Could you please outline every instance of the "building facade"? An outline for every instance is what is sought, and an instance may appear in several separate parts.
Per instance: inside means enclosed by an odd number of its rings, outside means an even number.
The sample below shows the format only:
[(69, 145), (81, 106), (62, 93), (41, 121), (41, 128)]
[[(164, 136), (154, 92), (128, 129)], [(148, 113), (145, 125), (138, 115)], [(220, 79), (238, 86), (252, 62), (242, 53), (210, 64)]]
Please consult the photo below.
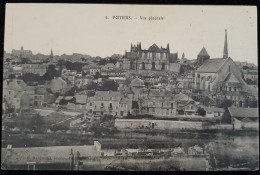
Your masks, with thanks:
[(125, 51), (125, 55), (123, 61), (123, 69), (128, 70), (158, 71), (165, 71), (169, 70), (169, 67), (170, 63), (174, 63), (174, 60), (177, 60), (178, 56), (178, 54), (177, 53), (171, 54), (170, 51), (169, 45), (168, 43), (166, 48), (161, 47), (160, 49), (155, 43), (146, 50), (142, 49), (141, 44), (142, 43), (137, 43), (137, 45), (133, 45), (131, 44), (130, 52)]

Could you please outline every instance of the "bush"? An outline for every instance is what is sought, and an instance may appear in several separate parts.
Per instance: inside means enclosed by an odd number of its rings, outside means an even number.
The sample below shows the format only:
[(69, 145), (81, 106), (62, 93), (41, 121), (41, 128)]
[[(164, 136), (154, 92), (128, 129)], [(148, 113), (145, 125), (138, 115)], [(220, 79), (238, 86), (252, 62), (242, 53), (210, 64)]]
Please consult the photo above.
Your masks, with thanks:
[(198, 115), (205, 116), (206, 114), (206, 112), (203, 108), (199, 107), (197, 111)]

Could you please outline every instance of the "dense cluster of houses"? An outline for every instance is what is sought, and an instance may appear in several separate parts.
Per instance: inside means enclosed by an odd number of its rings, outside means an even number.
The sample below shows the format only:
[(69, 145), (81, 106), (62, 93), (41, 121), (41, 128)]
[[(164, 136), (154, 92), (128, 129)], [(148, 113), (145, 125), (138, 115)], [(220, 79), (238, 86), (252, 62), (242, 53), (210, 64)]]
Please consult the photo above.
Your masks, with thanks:
[[(157, 118), (173, 118), (187, 116), (190, 118), (213, 118), (221, 120), (226, 111), (235, 118), (231, 122), (246, 122), (250, 119), (250, 123), (257, 120), (247, 113), (243, 113), (245, 119), (241, 120), (233, 112), (249, 108), (256, 112), (258, 105), (257, 71), (256, 66), (243, 63), (234, 62), (225, 52), (223, 58), (211, 58), (204, 47), (199, 53), (196, 60), (188, 60), (183, 52), (182, 58), (172, 58), (169, 54), (169, 45), (166, 50), (155, 45), (151, 46), (148, 50), (141, 50), (141, 45), (131, 46), (131, 51), (120, 57), (113, 63), (108, 61), (103, 65), (99, 64), (100, 58), (93, 59), (91, 58), (85, 59), (84, 55), (74, 54), (71, 56), (64, 55), (60, 56), (54, 56), (52, 52), (49, 56), (39, 56), (33, 55), (31, 51), (23, 50), (13, 50), (11, 54), (5, 52), (4, 57), (3, 105), (2, 107), (5, 112), (10, 111), (22, 111), (31, 108), (52, 108), (77, 111), (81, 111), (90, 116), (107, 115), (112, 115), (119, 118), (126, 117), (130, 115), (151, 115)], [(28, 73), (44, 76), (48, 70), (48, 65), (54, 65), (56, 71), (59, 72), (59, 76), (55, 75), (52, 79), (40, 84), (27, 84), (19, 77)], [(59, 66), (58, 62), (65, 59), (72, 60), (73, 56), (81, 64), (83, 64), (81, 71), (74, 70)], [(105, 81), (112, 81), (116, 85), (116, 89), (101, 90), (97, 88), (103, 85)], [(138, 65), (133, 66), (132, 58), (135, 54), (135, 59), (139, 59), (144, 61), (146, 65), (142, 65), (142, 61), (138, 61)], [(24, 58), (32, 60), (30, 64), (20, 62)], [(247, 84), (248, 79), (250, 79), (256, 84)], [(228, 101), (232, 104), (227, 105), (224, 101)], [(156, 65), (153, 65), (153, 60), (156, 60)], [(162, 58), (163, 61), (162, 66), (160, 61)], [(167, 59), (171, 60), (169, 65)], [(178, 65), (170, 67), (174, 64)]]

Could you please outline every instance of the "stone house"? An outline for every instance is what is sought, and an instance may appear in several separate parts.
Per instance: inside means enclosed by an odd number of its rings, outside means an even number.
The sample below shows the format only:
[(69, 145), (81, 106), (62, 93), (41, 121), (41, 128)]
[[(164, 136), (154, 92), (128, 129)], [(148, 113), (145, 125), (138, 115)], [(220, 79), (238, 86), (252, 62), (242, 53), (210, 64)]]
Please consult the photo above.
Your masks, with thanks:
[(96, 91), (95, 96), (88, 99), (87, 105), (87, 109), (90, 114), (97, 115), (105, 115), (121, 116), (125, 116), (132, 111), (132, 103), (131, 99), (125, 96), (120, 92), (116, 91)]

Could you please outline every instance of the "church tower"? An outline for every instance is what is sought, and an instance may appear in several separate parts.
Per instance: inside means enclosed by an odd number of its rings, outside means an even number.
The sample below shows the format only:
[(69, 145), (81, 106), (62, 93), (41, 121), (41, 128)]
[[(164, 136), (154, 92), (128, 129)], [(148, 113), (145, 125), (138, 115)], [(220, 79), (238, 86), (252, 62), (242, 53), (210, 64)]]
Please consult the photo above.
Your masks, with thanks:
[(185, 57), (185, 55), (183, 51), (182, 58), (183, 60)]
[(205, 48), (206, 47), (203, 47), (200, 52), (197, 56), (197, 63), (198, 65), (202, 65), (206, 60), (210, 59), (210, 57)]
[(227, 29), (225, 29), (225, 39), (224, 46), (223, 57), (224, 59), (228, 58), (228, 49), (227, 36)]

